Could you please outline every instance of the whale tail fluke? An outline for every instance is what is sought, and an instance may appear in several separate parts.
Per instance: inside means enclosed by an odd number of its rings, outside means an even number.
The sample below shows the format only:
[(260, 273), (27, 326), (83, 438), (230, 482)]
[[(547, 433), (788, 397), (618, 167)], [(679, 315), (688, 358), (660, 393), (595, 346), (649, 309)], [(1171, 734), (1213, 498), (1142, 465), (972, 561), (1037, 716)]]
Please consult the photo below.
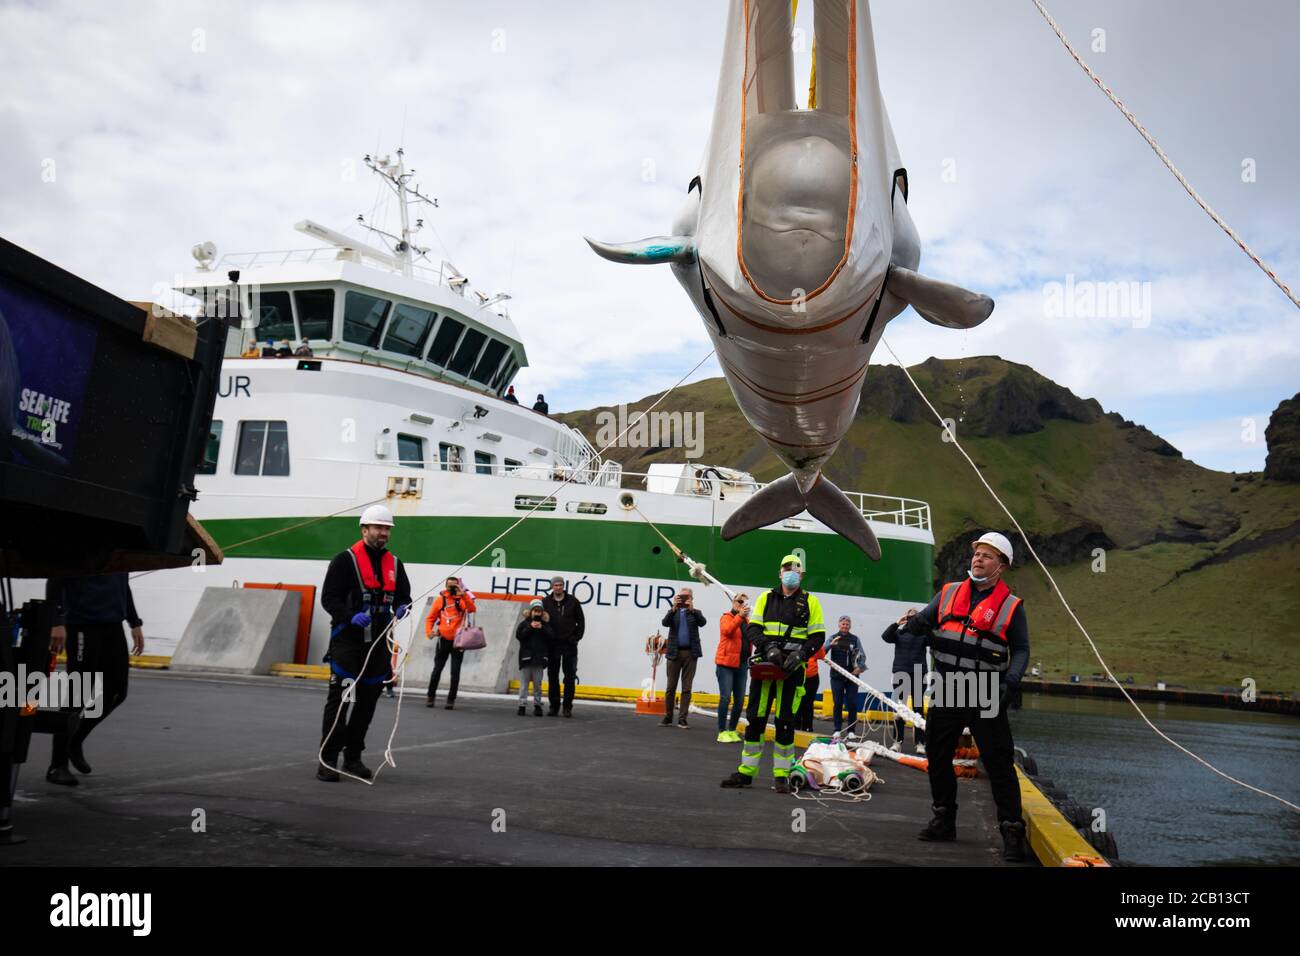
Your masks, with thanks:
[(855, 545), (873, 560), (879, 560), (881, 551), (878, 541), (861, 512), (838, 487), (823, 476), (818, 478), (806, 495), (801, 492), (793, 474), (771, 483), (752, 496), (724, 522), (721, 530), (722, 538), (728, 541), (748, 532), (774, 524), (806, 510), (828, 527)]
[(823, 475), (814, 485), (806, 497), (806, 507), (811, 514), (832, 530), (856, 546), (874, 561), (879, 561), (881, 554), (879, 542), (859, 508), (851, 502), (843, 492)]

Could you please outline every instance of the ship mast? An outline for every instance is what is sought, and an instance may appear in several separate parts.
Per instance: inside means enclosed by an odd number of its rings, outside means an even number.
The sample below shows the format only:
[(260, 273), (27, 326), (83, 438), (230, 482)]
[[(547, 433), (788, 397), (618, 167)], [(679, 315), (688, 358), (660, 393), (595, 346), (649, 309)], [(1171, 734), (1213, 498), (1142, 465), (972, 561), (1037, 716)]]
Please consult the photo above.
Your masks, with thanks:
[(366, 222), (362, 215), (357, 215), (357, 221), (366, 228), (384, 237), (392, 243), (392, 251), (404, 276), (410, 279), (413, 275), (413, 265), (416, 258), (425, 256), (429, 250), (414, 244), (413, 237), (423, 226), (423, 218), (417, 218), (413, 229), (410, 224), (410, 206), (424, 204), (437, 208), (437, 199), (428, 197), (421, 192), (418, 184), (413, 187), (409, 184), (417, 170), (406, 170), (404, 164), (404, 150), (399, 147), (396, 152), (396, 162), (390, 155), (373, 159), (368, 153), (364, 158), (365, 165), (382, 178), (397, 196), (400, 219), (400, 236), (393, 235)]

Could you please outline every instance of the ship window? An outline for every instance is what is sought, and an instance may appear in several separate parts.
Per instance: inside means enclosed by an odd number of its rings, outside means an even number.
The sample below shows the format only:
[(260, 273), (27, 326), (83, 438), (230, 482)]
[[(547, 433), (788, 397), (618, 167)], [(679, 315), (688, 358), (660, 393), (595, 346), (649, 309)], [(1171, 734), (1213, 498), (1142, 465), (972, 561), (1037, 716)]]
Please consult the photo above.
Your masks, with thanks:
[(607, 512), (607, 505), (603, 503), (581, 502), (575, 502), (571, 501), (566, 504), (566, 510), (572, 513), (583, 514), (602, 515)]
[(435, 335), (433, 344), (427, 360), (435, 365), (444, 366), (450, 357), (455, 344), (464, 328), (463, 324), (451, 318), (444, 317)]
[(470, 376), (471, 380), (488, 386), (499, 365), (508, 347), (505, 342), (493, 339), (488, 344)]
[(451, 372), (464, 376), (468, 376), (476, 358), (487, 337), (483, 332), (475, 329), (468, 329), (465, 334), (459, 347), (449, 367)]
[(203, 475), (212, 475), (216, 473), (217, 464), (222, 428), (222, 423), (219, 419), (211, 422), (202, 460), (196, 470), (196, 474)]
[(476, 474), (485, 475), (490, 475), (494, 473), (494, 457), (487, 453), (480, 451), (475, 451), (474, 455), (475, 463), (475, 470)]
[(553, 512), (557, 506), (554, 497), (549, 497), (530, 495), (516, 495), (514, 501), (514, 506), (516, 510), (528, 511)]
[(501, 365), (491, 383), (490, 388), (496, 391), (500, 390), (508, 373), (513, 365), (513, 359), (511, 359)]
[(522, 466), (522, 462), (507, 458), (504, 461), (505, 469), (507, 473)]
[(294, 290), (294, 302), (297, 312), (301, 336), (305, 338), (331, 340), (333, 336), (334, 291), (330, 289)]
[(235, 475), (289, 476), (289, 463), (287, 421), (245, 421), (240, 423), (239, 441), (236, 456)]
[(399, 433), (397, 439), (399, 461), (407, 467), (424, 468), (423, 438)]
[(443, 443), (439, 443), (439, 457), (441, 470), (460, 473), (464, 471), (464, 449), (459, 446)]
[(296, 341), (297, 337), (290, 302), (289, 293), (285, 291), (261, 292), (258, 298), (257, 309), (259, 321), (254, 333), (260, 341), (272, 340), (277, 342), (283, 340)]
[(343, 333), (344, 341), (372, 348), (377, 347), (385, 317), (391, 302), (361, 293), (349, 291), (345, 298)]
[(383, 349), (405, 355), (418, 357), (422, 354), (426, 339), (435, 319), (435, 314), (431, 311), (417, 308), (413, 306), (399, 303), (393, 308), (393, 316), (383, 340)]
[(513, 359), (507, 363), (504, 375), (500, 379), (499, 384), (493, 387), (499, 392), (503, 392), (509, 385), (518, 369), (516, 362)]

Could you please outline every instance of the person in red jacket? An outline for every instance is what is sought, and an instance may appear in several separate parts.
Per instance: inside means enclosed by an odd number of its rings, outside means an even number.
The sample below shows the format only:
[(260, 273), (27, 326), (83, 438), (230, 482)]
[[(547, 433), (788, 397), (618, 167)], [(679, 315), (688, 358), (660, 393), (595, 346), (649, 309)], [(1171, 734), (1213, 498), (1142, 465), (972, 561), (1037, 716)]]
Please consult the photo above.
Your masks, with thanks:
[(455, 637), (462, 627), (466, 615), (476, 611), (474, 595), (465, 589), (461, 580), (456, 577), (447, 577), (445, 588), (431, 606), (425, 622), (426, 639), (432, 639), (436, 630), (438, 638), (435, 656), (435, 663), (427, 695), (426, 706), (434, 708), (441, 676), (448, 657), (451, 661), (451, 682), (445, 709), (454, 709), (464, 651), (454, 647)]
[(739, 594), (734, 598), (731, 609), (723, 614), (720, 621), (720, 635), (715, 660), (719, 691), (717, 742), (736, 743), (742, 739), (736, 730), (743, 708), (750, 650), (744, 632), (748, 622), (749, 612), (747, 595)]

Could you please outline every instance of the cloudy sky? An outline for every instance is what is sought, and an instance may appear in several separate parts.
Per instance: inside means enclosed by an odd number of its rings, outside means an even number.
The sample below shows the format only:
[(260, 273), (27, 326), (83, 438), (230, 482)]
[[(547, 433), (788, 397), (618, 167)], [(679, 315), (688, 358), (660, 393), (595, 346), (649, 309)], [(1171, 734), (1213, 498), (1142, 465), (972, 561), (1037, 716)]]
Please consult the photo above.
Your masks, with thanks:
[[(486, 290), (506, 290), (533, 364), (516, 380), (525, 395), (544, 390), (556, 410), (638, 398), (669, 386), (710, 350), (702, 324), (666, 268), (617, 267), (590, 254), (581, 235), (623, 240), (666, 232), (701, 156), (714, 94), (726, 6), (722, 1), (656, 2), (195, 3), (0, 3), (0, 235), (126, 298), (145, 298), (191, 264), (190, 246), (211, 239), (225, 252), (310, 246), (291, 224), (307, 217), (355, 235), (358, 212), (382, 218), (386, 207), (360, 156), (403, 144), (425, 190), (440, 200), (420, 238)], [(981, 329), (958, 333), (929, 325), (907, 310), (885, 336), (905, 363), (990, 354), (1029, 364), (1074, 391), (1153, 428), (1202, 465), (1229, 470), (1262, 468), (1268, 413), (1300, 386), (1300, 313), (1192, 202), (1132, 128), (1076, 66), (1028, 0), (882, 0), (872, 5), (882, 84), (911, 183), (911, 209), (923, 240), (921, 271), (995, 296), (998, 309)], [(1160, 142), (1204, 196), (1293, 287), (1300, 288), (1300, 184), (1294, 102), (1300, 71), (1293, 47), (1300, 6), (1281, 1), (1048, 2), (1074, 44)], [(1138, 295), (1126, 310), (1066, 306), (1046, 289), (1135, 282)], [(712, 362), (694, 377), (719, 374)]]

